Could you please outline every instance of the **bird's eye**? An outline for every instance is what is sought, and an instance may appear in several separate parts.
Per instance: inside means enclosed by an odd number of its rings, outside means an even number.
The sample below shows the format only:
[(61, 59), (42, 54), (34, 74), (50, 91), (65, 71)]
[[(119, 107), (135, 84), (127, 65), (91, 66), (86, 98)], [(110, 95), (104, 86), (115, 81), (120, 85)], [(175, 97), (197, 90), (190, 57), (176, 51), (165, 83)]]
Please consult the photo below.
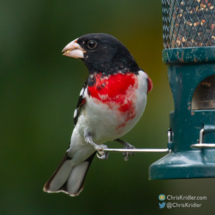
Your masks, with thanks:
[(97, 45), (97, 43), (93, 40), (89, 40), (87, 43), (87, 47), (90, 49), (94, 49)]

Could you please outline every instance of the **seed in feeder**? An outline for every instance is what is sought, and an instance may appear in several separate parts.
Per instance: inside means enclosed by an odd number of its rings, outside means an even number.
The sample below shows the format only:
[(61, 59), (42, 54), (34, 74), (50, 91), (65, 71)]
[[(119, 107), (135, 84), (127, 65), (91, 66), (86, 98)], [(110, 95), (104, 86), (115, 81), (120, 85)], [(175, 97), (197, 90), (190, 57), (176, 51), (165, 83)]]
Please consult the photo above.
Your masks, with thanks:
[(205, 25), (204, 24), (206, 21), (203, 19), (202, 18), (201, 25)]
[(206, 8), (207, 6), (208, 5), (204, 4), (203, 3), (202, 8)]
[[(215, 12), (211, 14), (213, 10), (215, 10), (215, 5), (213, 4), (214, 0), (177, 0), (179, 4), (173, 9), (172, 18), (174, 22), (174, 28), (172, 33), (173, 37), (169, 44), (164, 44), (170, 48), (179, 47), (184, 47), (207, 46), (211, 46), (215, 45)], [(167, 21), (167, 25), (170, 24), (171, 20)], [(172, 3), (174, 8), (175, 3)], [(171, 25), (169, 26), (170, 30), (171, 30)], [(175, 2), (174, 0), (169, 2)], [(213, 37), (210, 35), (214, 35)]]
[(186, 42), (186, 41), (185, 37), (182, 37), (182, 42)]
[(200, 8), (198, 11), (198, 16), (200, 17), (202, 13), (202, 10)]
[(197, 23), (194, 23), (195, 28), (198, 24), (199, 26), (199, 22), (195, 22)]

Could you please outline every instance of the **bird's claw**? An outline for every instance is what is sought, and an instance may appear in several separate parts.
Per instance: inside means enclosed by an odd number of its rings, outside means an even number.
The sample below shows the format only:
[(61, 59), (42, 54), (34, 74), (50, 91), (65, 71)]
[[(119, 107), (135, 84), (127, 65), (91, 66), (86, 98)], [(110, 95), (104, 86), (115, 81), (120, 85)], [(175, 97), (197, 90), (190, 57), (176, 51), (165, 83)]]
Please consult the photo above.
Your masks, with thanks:
[[(129, 156), (133, 156), (136, 154), (133, 152), (124, 152), (123, 154), (125, 162), (126, 161), (130, 160), (129, 159)], [(124, 145), (124, 149), (135, 149), (135, 147), (130, 144), (126, 142)]]
[(110, 153), (103, 151), (103, 149), (107, 149), (108, 147), (105, 145), (98, 145), (94, 148), (97, 150), (97, 157), (100, 159), (106, 159), (107, 161), (109, 154)]

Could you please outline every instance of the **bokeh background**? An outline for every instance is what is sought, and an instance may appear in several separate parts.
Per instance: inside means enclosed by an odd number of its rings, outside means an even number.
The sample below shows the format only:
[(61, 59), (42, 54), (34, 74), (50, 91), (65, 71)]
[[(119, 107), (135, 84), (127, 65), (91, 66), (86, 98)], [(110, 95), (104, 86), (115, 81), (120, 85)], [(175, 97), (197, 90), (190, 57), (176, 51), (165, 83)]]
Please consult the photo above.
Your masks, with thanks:
[[(162, 180), (148, 181), (148, 166), (165, 154), (138, 153), (127, 162), (124, 162), (122, 155), (115, 153), (110, 154), (109, 159), (105, 161), (95, 158), (88, 173), (84, 189), (80, 196), (74, 198), (62, 193), (54, 194), (47, 194), (42, 191), (43, 185), (57, 167), (63, 157), (68, 145), (73, 126), (73, 112), (75, 108), (79, 93), (88, 74), (87, 70), (81, 61), (62, 56), (61, 50), (70, 41), (84, 34), (100, 32), (112, 34), (126, 45), (140, 66), (146, 71), (153, 81), (155, 87), (148, 97), (148, 103), (144, 115), (134, 129), (122, 138), (139, 148), (166, 148), (167, 142), (167, 131), (169, 122), (168, 113), (174, 109), (173, 101), (167, 77), (167, 68), (162, 61), (162, 18), (161, 1), (141, 0), (111, 0), (107, 1), (93, 0), (89, 1), (29, 0), (9, 0), (0, 2), (1, 23), (0, 28), (0, 102), (1, 133), (0, 138), (0, 215), (7, 215), (44, 215), (73, 214), (77, 215), (90, 214), (124, 214), (128, 215), (151, 214), (202, 214), (214, 214), (215, 208), (214, 202), (215, 184), (215, 179), (175, 180)], [(190, 195), (207, 196), (207, 201), (196, 202), (202, 204), (202, 208), (158, 209), (158, 197), (160, 193), (175, 195)], [(110, 142), (109, 147), (119, 147), (118, 143)]]

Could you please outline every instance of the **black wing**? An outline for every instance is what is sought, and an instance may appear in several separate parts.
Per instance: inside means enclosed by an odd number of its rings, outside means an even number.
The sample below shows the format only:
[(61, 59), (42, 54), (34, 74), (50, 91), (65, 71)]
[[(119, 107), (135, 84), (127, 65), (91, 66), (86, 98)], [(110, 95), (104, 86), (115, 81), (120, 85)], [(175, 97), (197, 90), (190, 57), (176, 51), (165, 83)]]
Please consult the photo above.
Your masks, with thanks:
[(82, 108), (80, 108), (85, 102), (84, 93), (86, 89), (87, 85), (87, 80), (86, 80), (80, 93), (78, 101), (76, 108), (74, 112), (73, 120), (74, 122), (74, 127), (76, 124), (80, 113), (80, 109)]

